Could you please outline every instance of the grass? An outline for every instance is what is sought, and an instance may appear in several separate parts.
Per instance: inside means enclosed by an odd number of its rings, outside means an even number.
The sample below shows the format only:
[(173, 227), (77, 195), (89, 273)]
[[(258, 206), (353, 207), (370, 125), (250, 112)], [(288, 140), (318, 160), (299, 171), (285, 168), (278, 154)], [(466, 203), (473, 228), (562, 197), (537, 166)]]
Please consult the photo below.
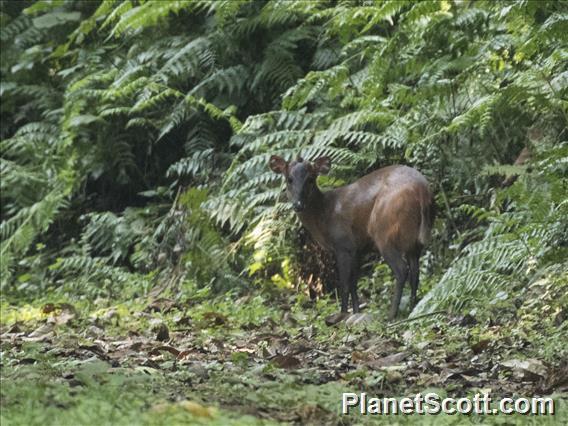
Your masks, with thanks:
[[(343, 392), (367, 392), (369, 396), (402, 397), (429, 390), (455, 397), (472, 396), (482, 389), (493, 387), (494, 399), (506, 396), (530, 396), (537, 393), (538, 383), (526, 384), (504, 371), (493, 377), (489, 368), (480, 367), (484, 382), (478, 386), (462, 378), (477, 373), (469, 373), (472, 346), (486, 348), (479, 355), (483, 362), (495, 365), (505, 359), (543, 356), (551, 366), (561, 366), (563, 350), (552, 338), (548, 347), (533, 347), (515, 339), (517, 335), (533, 333), (534, 317), (525, 307), (520, 311), (530, 319), (525, 330), (520, 321), (494, 325), (479, 323), (465, 327), (448, 318), (433, 318), (388, 328), (381, 319), (383, 300), (372, 300), (369, 308), (379, 319), (365, 329), (350, 329), (344, 326), (326, 327), (323, 319), (337, 308), (328, 299), (312, 303), (294, 295), (255, 292), (241, 297), (231, 294), (215, 297), (192, 297), (192, 290), (185, 289), (186, 299), (182, 301), (164, 296), (160, 304), (150, 304), (143, 298), (118, 300), (100, 299), (90, 303), (87, 298), (60, 291), (46, 294), (31, 303), (2, 300), (1, 387), (1, 425), (152, 425), (203, 424), (236, 425), (288, 423), (321, 424), (556, 424), (567, 421), (566, 394), (556, 394), (557, 414), (549, 417), (456, 415), (424, 416), (363, 416), (355, 412), (343, 417), (340, 411)], [(372, 362), (394, 354), (404, 354), (404, 360), (379, 368)], [(160, 324), (170, 331), (167, 339), (159, 342), (155, 331)], [(47, 324), (54, 324), (47, 335), (42, 332)], [(559, 334), (563, 327), (543, 331)], [(457, 370), (455, 379), (445, 379)]]

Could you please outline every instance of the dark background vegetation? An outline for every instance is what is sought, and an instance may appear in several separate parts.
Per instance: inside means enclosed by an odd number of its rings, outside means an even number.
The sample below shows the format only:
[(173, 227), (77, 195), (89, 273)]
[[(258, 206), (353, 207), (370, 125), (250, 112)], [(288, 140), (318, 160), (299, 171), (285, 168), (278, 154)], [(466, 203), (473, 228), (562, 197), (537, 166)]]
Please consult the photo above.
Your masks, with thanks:
[[(565, 340), (568, 297), (568, 130), (568, 5), (562, 1), (332, 1), (310, 2), (262, 1), (53, 1), (2, 1), (1, 6), (1, 227), (2, 375), (16, 381), (27, 375), (18, 368), (23, 359), (41, 360), (29, 353), (44, 353), (48, 348), (28, 348), (17, 339), (54, 320), (83, 329), (88, 319), (117, 311), (115, 303), (132, 303), (121, 316), (129, 316), (156, 300), (166, 300), (202, 325), (197, 329), (266, 326), (266, 318), (285, 319), (293, 305), (300, 325), (320, 324), (324, 338), (341, 341), (317, 321), (336, 308), (332, 299), (309, 301), (333, 280), (333, 263), (307, 237), (284, 200), (281, 182), (266, 166), (270, 154), (311, 159), (327, 154), (334, 161), (331, 174), (318, 180), (323, 189), (346, 184), (379, 167), (396, 163), (412, 165), (428, 177), (436, 196), (437, 215), (431, 245), (422, 259), (421, 302), (409, 316), (419, 319), (397, 329), (402, 335), (408, 326), (428, 341), (442, 324), (477, 324), (470, 346), (489, 340), (499, 353), (515, 351), (546, 365), (548, 373), (536, 374), (544, 382), (529, 392), (551, 393), (559, 390), (567, 373)], [(384, 315), (393, 280), (386, 266), (369, 257), (360, 286), (378, 320), (373, 335), (386, 334)], [(1, 398), (15, 420), (23, 397), (46, 405), (45, 392), (16, 398), (11, 387)], [(124, 406), (123, 413), (150, 404), (144, 397)], [(112, 331), (116, 337), (138, 321), (133, 317)], [(302, 413), (299, 420), (324, 418), (330, 413)], [(103, 387), (96, 389), (101, 401), (111, 401)], [(73, 321), (61, 320), (61, 312), (73, 311)], [(522, 151), (529, 160), (514, 163)], [(409, 389), (399, 382), (394, 393)], [(170, 329), (173, 318), (160, 318)], [(184, 409), (199, 418), (199, 409)], [(274, 415), (269, 419), (299, 421)], [(462, 336), (458, 328), (447, 336)], [(233, 362), (247, 364), (237, 355)]]

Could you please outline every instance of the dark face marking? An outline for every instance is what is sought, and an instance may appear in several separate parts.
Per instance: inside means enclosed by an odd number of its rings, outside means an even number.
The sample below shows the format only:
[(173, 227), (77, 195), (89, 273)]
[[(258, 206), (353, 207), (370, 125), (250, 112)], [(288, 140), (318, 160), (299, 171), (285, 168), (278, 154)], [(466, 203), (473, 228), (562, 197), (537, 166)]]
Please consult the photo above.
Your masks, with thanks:
[(294, 161), (289, 164), (288, 171), (285, 177), (287, 184), (287, 196), (293, 207), (296, 212), (300, 212), (304, 210), (311, 195), (316, 186), (315, 179), (316, 177), (310, 164), (306, 161), (299, 162)]
[(295, 211), (299, 212), (303, 211), (317, 189), (316, 179), (319, 174), (327, 174), (331, 166), (331, 160), (326, 156), (319, 157), (312, 163), (303, 160), (299, 155), (295, 161), (288, 162), (281, 157), (276, 155), (272, 155), (269, 160), (269, 167), (275, 173), (283, 175), (286, 181), (288, 199), (292, 204)]

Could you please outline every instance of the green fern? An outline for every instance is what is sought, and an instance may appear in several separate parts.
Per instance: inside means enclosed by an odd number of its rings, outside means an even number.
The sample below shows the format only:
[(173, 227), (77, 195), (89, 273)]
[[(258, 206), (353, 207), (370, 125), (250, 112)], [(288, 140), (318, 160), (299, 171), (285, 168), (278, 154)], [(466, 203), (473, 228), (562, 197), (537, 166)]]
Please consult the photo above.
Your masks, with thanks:
[[(512, 281), (522, 287), (533, 262), (544, 266), (561, 258), (566, 229), (558, 217), (566, 212), (564, 180), (560, 179), (567, 123), (566, 14), (561, 2), (342, 1), (338, 2), (293, 2), (273, 0), (263, 2), (249, 1), (103, 2), (91, 5), (74, 2), (37, 2), (24, 10), (25, 5), (10, 5), (15, 16), (2, 15), (1, 99), (3, 124), (0, 143), (2, 260), (8, 283), (29, 267), (31, 257), (41, 256), (37, 277), (89, 280), (82, 272), (100, 268), (97, 283), (137, 276), (155, 269), (203, 285), (213, 282), (220, 287), (240, 282), (238, 271), (249, 270), (255, 254), (262, 257), (266, 270), (282, 267), (282, 261), (294, 258), (292, 231), (298, 224), (282, 196), (282, 181), (266, 168), (271, 153), (290, 159), (299, 153), (309, 160), (325, 154), (333, 159), (332, 177), (321, 181), (332, 188), (386, 164), (412, 164), (428, 176), (437, 195), (439, 221), (430, 255), (456, 260), (431, 295), (432, 306), (465, 307), (480, 294), (492, 294)], [(537, 158), (524, 168), (508, 167), (521, 148), (534, 146)], [(493, 174), (519, 173), (517, 183), (501, 190)], [(56, 257), (68, 260), (52, 273), (46, 270)], [(40, 256), (37, 243), (49, 246)], [(459, 302), (460, 290), (471, 299)]]

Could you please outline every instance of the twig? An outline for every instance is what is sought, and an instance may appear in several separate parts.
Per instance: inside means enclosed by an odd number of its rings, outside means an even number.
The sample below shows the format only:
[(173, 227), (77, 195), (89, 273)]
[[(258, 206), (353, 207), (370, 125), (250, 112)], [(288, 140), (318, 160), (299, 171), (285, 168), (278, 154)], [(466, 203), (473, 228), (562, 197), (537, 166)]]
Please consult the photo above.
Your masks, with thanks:
[(438, 180), (438, 188), (439, 186), (441, 196), (447, 211), (448, 218), (451, 225), (451, 226), (458, 236), (459, 237), (461, 237), (461, 234), (455, 223), (454, 219), (445, 190), (444, 189), (441, 180)]
[(409, 318), (395, 322), (387, 325), (387, 328), (393, 327), (401, 324), (411, 322), (430, 316), (441, 314), (447, 314), (447, 312), (443, 310), (438, 310), (440, 311), (436, 311), (424, 314), (411, 318)]

